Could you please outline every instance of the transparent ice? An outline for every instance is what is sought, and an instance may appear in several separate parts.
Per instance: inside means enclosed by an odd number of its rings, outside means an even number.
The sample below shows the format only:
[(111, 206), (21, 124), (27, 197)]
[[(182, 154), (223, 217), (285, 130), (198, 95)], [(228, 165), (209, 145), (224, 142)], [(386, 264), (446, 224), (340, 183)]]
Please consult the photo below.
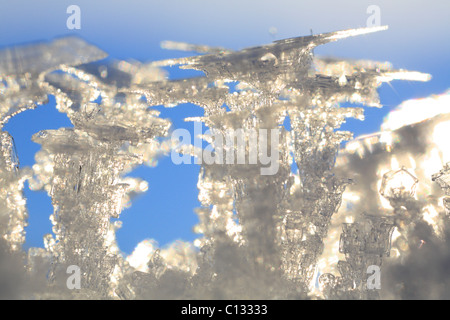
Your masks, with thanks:
[[(387, 266), (386, 277), (393, 277), (402, 259), (414, 260), (414, 248), (428, 241), (438, 247), (448, 239), (448, 198), (432, 183), (431, 176), (449, 197), (448, 164), (438, 173), (429, 173), (412, 163), (410, 157), (430, 155), (429, 150), (414, 150), (409, 143), (402, 145), (407, 138), (419, 141), (447, 118), (439, 118), (354, 140), (341, 150), (342, 142), (352, 140), (352, 133), (338, 130), (347, 118), (364, 119), (363, 106), (381, 107), (377, 90), (382, 83), (397, 80), (428, 81), (430, 75), (393, 69), (389, 63), (360, 60), (356, 61), (315, 57), (312, 50), (317, 46), (345, 38), (387, 29), (378, 27), (342, 31), (276, 41), (267, 45), (235, 51), (228, 49), (165, 41), (162, 48), (199, 52), (199, 56), (146, 63), (131, 61), (102, 60), (107, 54), (78, 38), (64, 38), (47, 43), (0, 50), (0, 121), (2, 125), (16, 114), (46, 103), (49, 95), (55, 96), (57, 109), (68, 116), (74, 127), (40, 131), (32, 137), (41, 146), (32, 168), (19, 167), (13, 137), (6, 131), (1, 131), (0, 178), (2, 187), (0, 192), (1, 276), (15, 282), (14, 289), (1, 293), (7, 297), (33, 299), (365, 299), (409, 297), (398, 288), (371, 291), (365, 285), (368, 266), (381, 266), (391, 259), (391, 267)], [(202, 164), (198, 182), (200, 206), (196, 211), (200, 221), (195, 230), (199, 237), (192, 243), (179, 241), (160, 249), (154, 240), (143, 240), (129, 257), (120, 252), (114, 233), (121, 225), (116, 219), (133, 194), (147, 191), (147, 181), (124, 176), (139, 164), (155, 165), (155, 159), (174, 151), (198, 157), (200, 151), (194, 146), (181, 146), (170, 138), (171, 121), (161, 118), (153, 106), (175, 108), (184, 103), (192, 103), (204, 108), (204, 116), (185, 120), (202, 122), (212, 131), (224, 134), (230, 129), (279, 129), (280, 141), (266, 140), (268, 150), (274, 142), (279, 151), (279, 170), (273, 175), (260, 175), (263, 164)], [(23, 249), (27, 212), (23, 188), (27, 180), (32, 190), (45, 190), (53, 200), (52, 233), (45, 236), (45, 248)], [(163, 67), (173, 65), (204, 72), (206, 76), (179, 80), (168, 80)], [(67, 269), (72, 264), (81, 269), (81, 290), (69, 290), (66, 285)], [(343, 101), (361, 105), (344, 108)], [(416, 193), (416, 185), (428, 180)], [(399, 158), (402, 166), (391, 163)], [(426, 188), (432, 196), (423, 197)], [(236, 83), (235, 91), (230, 90), (231, 83)], [(246, 148), (246, 159), (252, 151)]]

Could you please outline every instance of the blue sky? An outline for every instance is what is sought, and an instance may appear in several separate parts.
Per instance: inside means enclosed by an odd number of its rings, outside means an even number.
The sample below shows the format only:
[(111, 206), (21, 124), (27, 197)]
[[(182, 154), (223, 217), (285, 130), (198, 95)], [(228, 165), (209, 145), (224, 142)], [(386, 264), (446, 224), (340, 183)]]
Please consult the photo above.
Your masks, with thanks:
[[(429, 73), (434, 77), (429, 83), (397, 82), (382, 86), (379, 90), (384, 109), (366, 109), (366, 121), (350, 120), (344, 127), (358, 135), (377, 131), (385, 115), (404, 100), (442, 93), (448, 88), (450, 45), (448, 41), (450, 2), (446, 1), (403, 1), (367, 1), (363, 0), (343, 1), (254, 0), (244, 1), (169, 0), (87, 1), (43, 0), (39, 1), (23, 0), (10, 1), (0, 0), (0, 48), (35, 41), (48, 41), (58, 36), (77, 35), (101, 48), (113, 58), (149, 61), (183, 56), (187, 53), (163, 50), (159, 45), (162, 40), (170, 40), (227, 47), (234, 49), (269, 43), (274, 40), (316, 33), (366, 26), (368, 5), (379, 5), (381, 12), (381, 24), (390, 26), (388, 31), (347, 39), (317, 48), (315, 54), (361, 59), (365, 58), (391, 62), (396, 67)], [(157, 168), (139, 167), (129, 175), (142, 177), (149, 182), (149, 191), (134, 200), (132, 207), (122, 212), (123, 227), (117, 233), (120, 248), (129, 254), (137, 243), (147, 238), (155, 238), (162, 246), (177, 239), (192, 241), (195, 237), (192, 228), (198, 219), (192, 210), (198, 206), (196, 185), (199, 167), (195, 165), (174, 165), (168, 157), (159, 160)], [(31, 141), (31, 136), (40, 130), (72, 126), (67, 117), (55, 109), (54, 99), (49, 104), (16, 116), (4, 128), (14, 136), (21, 166), (31, 166), (39, 146)], [(26, 246), (43, 246), (42, 236), (52, 231), (49, 216), (53, 211), (49, 197), (43, 192), (33, 192), (26, 188), (25, 194), (28, 199), (29, 217)], [(193, 124), (182, 122), (183, 117), (201, 115), (203, 111), (195, 105), (184, 105), (171, 109), (159, 108), (162, 117), (171, 117), (175, 128), (192, 128)], [(67, 7), (76, 3), (81, 9), (81, 30), (66, 29)], [(170, 69), (170, 77), (194, 76), (193, 72)], [(268, 31), (273, 26), (278, 30), (274, 35)]]

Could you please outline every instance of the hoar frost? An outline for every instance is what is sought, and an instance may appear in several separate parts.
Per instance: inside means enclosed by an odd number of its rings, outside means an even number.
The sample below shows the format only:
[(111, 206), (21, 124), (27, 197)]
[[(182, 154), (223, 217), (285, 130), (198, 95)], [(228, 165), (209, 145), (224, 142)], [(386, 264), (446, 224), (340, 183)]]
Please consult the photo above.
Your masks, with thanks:
[[(347, 102), (374, 107), (381, 107), (376, 89), (384, 82), (400, 79), (426, 81), (429, 75), (393, 69), (388, 63), (360, 60), (356, 61), (314, 57), (313, 50), (316, 46), (341, 39), (386, 29), (378, 27), (342, 31), (276, 41), (272, 44), (236, 51), (219, 48), (166, 41), (161, 45), (167, 49), (195, 51), (203, 55), (148, 63), (130, 61), (100, 60), (107, 56), (101, 50), (76, 38), (65, 38), (44, 44), (0, 50), (0, 120), (1, 126), (18, 113), (45, 103), (49, 94), (55, 96), (57, 109), (68, 116), (74, 127), (39, 131), (32, 140), (42, 145), (32, 168), (20, 168), (12, 138), (6, 130), (1, 132), (0, 168), (1, 192), (0, 232), (2, 237), (2, 255), (6, 257), (22, 256), (18, 278), (37, 279), (30, 286), (14, 292), (14, 297), (45, 299), (57, 298), (128, 299), (187, 298), (246, 299), (299, 299), (312, 298), (347, 299), (373, 299), (380, 295), (364, 286), (367, 267), (380, 266), (389, 256), (394, 228), (401, 231), (406, 242), (414, 237), (406, 222), (420, 220), (414, 194), (401, 191), (397, 197), (388, 197), (395, 189), (388, 189), (382, 194), (392, 206), (393, 213), (361, 214), (355, 221), (342, 223), (339, 251), (346, 259), (335, 263), (341, 275), (322, 272), (320, 260), (324, 253), (333, 217), (340, 208), (346, 186), (359, 185), (348, 176), (335, 174), (335, 164), (341, 142), (352, 139), (352, 133), (338, 130), (347, 118), (364, 119), (362, 107), (341, 107), (340, 103)], [(162, 105), (174, 109), (183, 103), (193, 103), (204, 109), (203, 117), (185, 119), (204, 123), (212, 135), (201, 136), (214, 147), (212, 136), (226, 136), (232, 129), (254, 134), (243, 135), (244, 143), (238, 151), (233, 143), (226, 147), (246, 160), (254, 156), (249, 139), (261, 140), (264, 150), (278, 150), (276, 171), (262, 175), (265, 164), (260, 161), (222, 162), (202, 162), (198, 183), (200, 208), (195, 209), (200, 221), (195, 230), (200, 236), (194, 243), (176, 242), (166, 248), (158, 248), (155, 241), (144, 240), (128, 258), (121, 253), (115, 239), (115, 232), (121, 224), (110, 220), (118, 217), (132, 194), (147, 191), (147, 183), (137, 178), (124, 177), (126, 173), (141, 164), (154, 165), (156, 157), (167, 156), (170, 152), (199, 157), (199, 146), (179, 144), (171, 135), (171, 122), (150, 107)], [(22, 248), (27, 220), (26, 202), (22, 190), (26, 179), (33, 190), (44, 190), (51, 196), (54, 211), (50, 218), (53, 225), (52, 234), (44, 236), (45, 248), (31, 248), (25, 253)], [(204, 77), (168, 81), (162, 67), (171, 65), (203, 71)], [(68, 266), (80, 267), (81, 289), (71, 290), (66, 287)], [(445, 189), (448, 171), (446, 166), (434, 179)], [(278, 139), (261, 137), (261, 133), (276, 130)], [(320, 289), (315, 285), (320, 274)], [(285, 126), (286, 120), (290, 122), (290, 131)]]

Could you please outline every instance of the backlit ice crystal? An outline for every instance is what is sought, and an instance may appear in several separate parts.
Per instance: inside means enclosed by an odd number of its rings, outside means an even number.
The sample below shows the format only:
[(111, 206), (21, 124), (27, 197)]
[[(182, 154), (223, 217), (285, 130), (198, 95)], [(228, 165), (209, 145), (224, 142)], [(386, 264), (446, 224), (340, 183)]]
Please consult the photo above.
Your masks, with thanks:
[[(275, 299), (297, 298), (362, 299), (378, 298), (380, 294), (365, 287), (368, 266), (379, 266), (390, 254), (394, 227), (403, 232), (401, 236), (410, 245), (416, 235), (407, 222), (420, 223), (421, 202), (412, 198), (418, 179), (405, 168), (388, 172), (382, 177), (381, 192), (394, 209), (394, 213), (362, 214), (354, 221), (344, 223), (340, 233), (339, 250), (344, 260), (334, 263), (340, 274), (321, 272), (321, 257), (328, 254), (327, 244), (334, 217), (340, 208), (346, 187), (356, 184), (349, 176), (336, 174), (335, 165), (341, 143), (352, 139), (352, 133), (338, 130), (348, 117), (364, 120), (363, 107), (342, 107), (340, 103), (347, 102), (381, 108), (377, 90), (381, 83), (399, 79), (426, 81), (430, 75), (393, 69), (389, 63), (360, 60), (356, 61), (314, 57), (314, 47), (345, 38), (387, 29), (377, 27), (342, 31), (276, 41), (271, 44), (235, 51), (224, 48), (165, 41), (162, 48), (203, 53), (197, 56), (146, 63), (131, 61), (100, 60), (106, 56), (101, 50), (76, 38), (63, 38), (50, 43), (0, 50), (0, 124), (4, 123), (17, 113), (46, 102), (48, 94), (55, 97), (57, 109), (67, 114), (74, 127), (39, 131), (32, 139), (41, 145), (33, 168), (19, 168), (13, 138), (5, 131), (1, 132), (0, 169), (1, 193), (0, 232), (9, 247), (8, 255), (22, 250), (27, 214), (22, 188), (26, 179), (33, 190), (45, 190), (53, 200), (52, 233), (44, 237), (45, 249), (31, 248), (27, 253), (26, 274), (49, 273), (41, 289), (21, 292), (20, 298), (154, 299), (158, 298)], [(125, 258), (114, 239), (121, 222), (112, 222), (110, 218), (118, 218), (131, 194), (147, 191), (147, 182), (123, 176), (138, 164), (154, 165), (154, 159), (173, 151), (201, 158), (203, 151), (196, 145), (181, 145), (169, 138), (171, 122), (160, 117), (152, 106), (177, 107), (185, 103), (193, 103), (204, 109), (203, 117), (185, 119), (204, 123), (211, 133), (201, 137), (217, 148), (216, 136), (224, 136), (232, 129), (255, 133), (244, 137), (245, 149), (240, 151), (234, 143), (227, 151), (234, 155), (241, 153), (247, 160), (254, 156), (250, 140), (263, 141), (262, 149), (278, 151), (277, 170), (271, 173), (261, 157), (253, 164), (202, 161), (198, 182), (200, 208), (195, 209), (200, 221), (195, 229), (199, 237), (194, 243), (177, 242), (166, 248), (158, 248), (156, 243), (147, 240), (140, 243), (133, 254)], [(179, 80), (168, 80), (162, 67), (173, 65), (204, 72), (206, 76)], [(66, 288), (67, 266), (76, 265), (81, 269), (81, 289), (72, 291)], [(446, 170), (432, 177), (447, 192)], [(269, 138), (262, 136), (265, 131), (276, 133)], [(397, 236), (394, 248), (401, 246)]]

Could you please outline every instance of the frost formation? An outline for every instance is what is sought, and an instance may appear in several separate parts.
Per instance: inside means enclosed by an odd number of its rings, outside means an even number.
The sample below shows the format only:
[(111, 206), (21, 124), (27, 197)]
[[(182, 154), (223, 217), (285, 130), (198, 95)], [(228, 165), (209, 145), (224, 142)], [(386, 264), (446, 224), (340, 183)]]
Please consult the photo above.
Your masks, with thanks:
[[(403, 173), (416, 185), (419, 180), (405, 168), (383, 174), (380, 194), (391, 206), (391, 213), (358, 211), (352, 222), (338, 223), (340, 230), (339, 250), (344, 260), (328, 262), (331, 272), (322, 272), (322, 258), (332, 256), (325, 242), (337, 231), (331, 219), (340, 209), (346, 187), (365, 188), (353, 178), (345, 165), (335, 166), (341, 143), (352, 139), (352, 133), (338, 130), (348, 117), (364, 120), (363, 107), (341, 107), (340, 103), (347, 102), (374, 107), (381, 107), (376, 89), (383, 83), (399, 79), (425, 81), (429, 75), (394, 69), (387, 63), (314, 57), (313, 50), (316, 46), (346, 38), (385, 29), (385, 27), (341, 31), (277, 41), (271, 44), (237, 51), (165, 41), (162, 48), (195, 51), (203, 55), (148, 63), (105, 60), (105, 52), (76, 38), (63, 38), (49, 43), (5, 49), (0, 52), (0, 120), (2, 126), (14, 115), (47, 102), (48, 95), (54, 95), (58, 110), (67, 114), (74, 127), (39, 131), (32, 139), (42, 146), (32, 168), (20, 168), (11, 134), (1, 131), (0, 174), (2, 188), (0, 194), (1, 259), (19, 267), (12, 278), (23, 284), (7, 294), (12, 297), (39, 299), (159, 299), (298, 299), (315, 298), (338, 299), (371, 299), (380, 297), (379, 292), (366, 289), (367, 266), (380, 266), (390, 256), (392, 232), (396, 227), (407, 247), (417, 237), (413, 225), (423, 223), (421, 211), (425, 204), (414, 198), (414, 192), (404, 179), (398, 185), (394, 180)], [(279, 170), (273, 175), (260, 175), (263, 164), (202, 164), (198, 181), (199, 197), (202, 207), (196, 209), (200, 222), (195, 228), (200, 237), (193, 243), (176, 242), (167, 248), (158, 248), (154, 241), (144, 240), (129, 257), (123, 256), (115, 240), (115, 233), (121, 222), (111, 222), (111, 218), (118, 218), (131, 193), (147, 191), (146, 181), (124, 175), (140, 164), (154, 165), (154, 158), (167, 155), (171, 150), (199, 157), (200, 150), (194, 146), (181, 145), (170, 139), (171, 121), (163, 118), (151, 106), (178, 107), (185, 103), (192, 103), (204, 108), (204, 116), (185, 120), (202, 122), (213, 132), (224, 134), (230, 129), (259, 130), (277, 129), (281, 139), (265, 141), (268, 151), (275, 142), (279, 152)], [(44, 190), (51, 196), (54, 211), (50, 218), (53, 224), (53, 233), (45, 236), (45, 249), (33, 248), (23, 252), (27, 219), (26, 201), (22, 191), (26, 179), (33, 190)], [(168, 80), (162, 68), (173, 65), (203, 71), (206, 76), (180, 80)], [(68, 265), (80, 267), (82, 288), (70, 291), (66, 286)], [(449, 170), (447, 166), (432, 177), (449, 196)], [(397, 239), (393, 244), (399, 254), (406, 257), (408, 252)], [(11, 266), (0, 265), (3, 275), (7, 275)], [(343, 157), (349, 159), (355, 155), (344, 150)], [(204, 137), (213, 147), (215, 142), (209, 136)], [(252, 150), (248, 146), (245, 156), (250, 158)], [(444, 202), (448, 215), (449, 201), (445, 198)]]

